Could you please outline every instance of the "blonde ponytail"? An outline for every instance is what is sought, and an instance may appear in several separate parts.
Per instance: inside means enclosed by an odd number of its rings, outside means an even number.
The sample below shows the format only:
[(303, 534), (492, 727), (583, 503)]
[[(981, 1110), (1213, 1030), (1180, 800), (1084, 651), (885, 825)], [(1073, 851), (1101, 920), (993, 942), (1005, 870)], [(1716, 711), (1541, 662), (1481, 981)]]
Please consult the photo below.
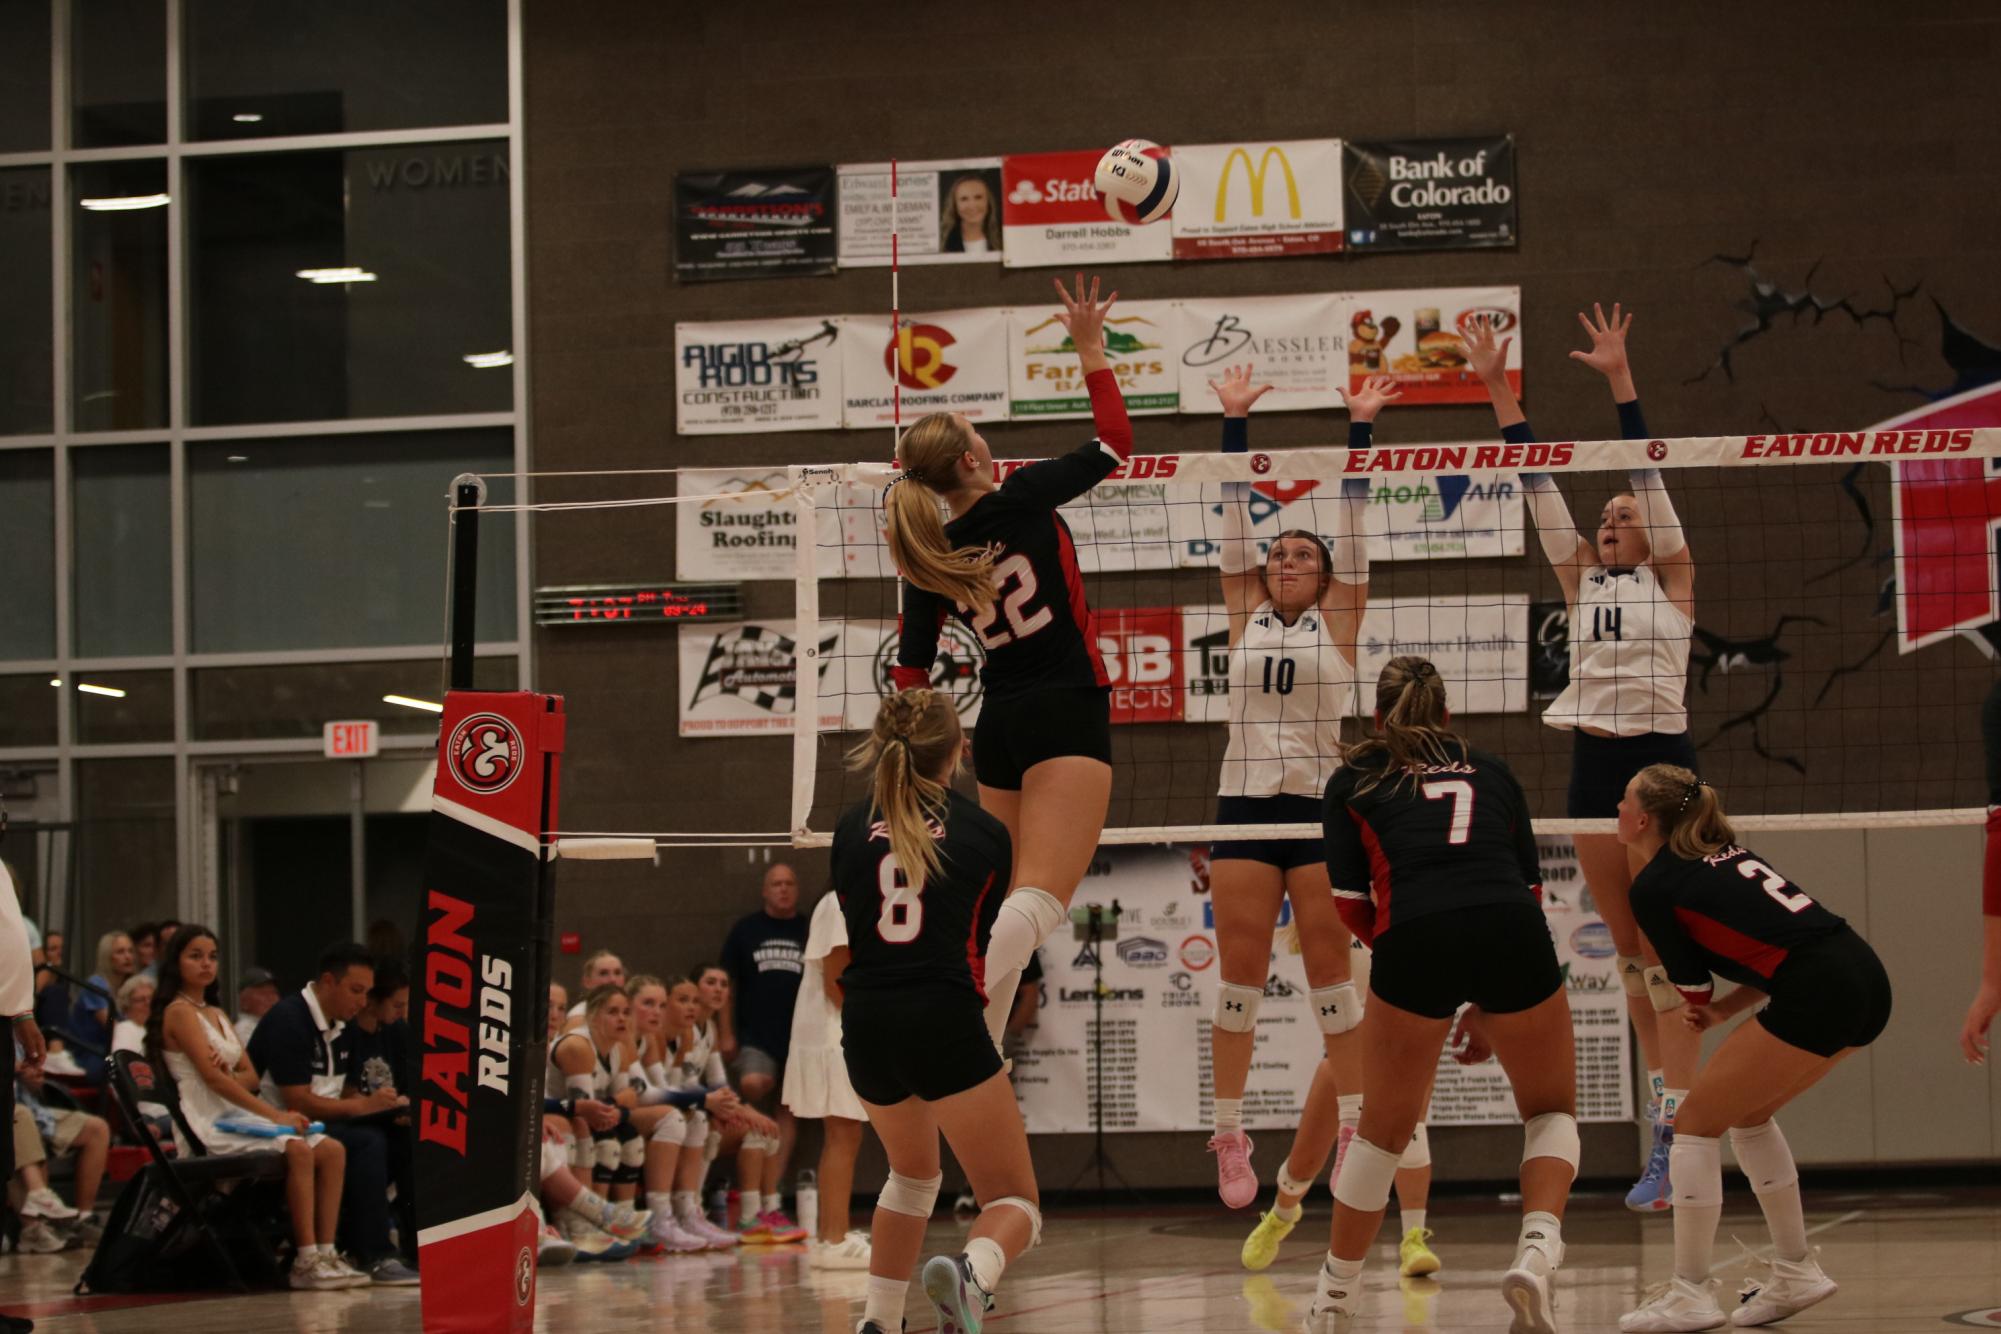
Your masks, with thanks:
[(851, 767), (873, 770), (871, 816), (884, 820), (894, 858), (913, 887), (936, 874), (942, 863), (931, 827), (934, 818), (941, 819), (947, 789), (934, 775), (956, 762), (964, 739), (955, 704), (945, 692), (920, 688), (902, 691), (882, 701), (870, 735), (849, 753)]
[(933, 413), (918, 421), (899, 441), (896, 454), (905, 471), (892, 481), (884, 497), (885, 536), (894, 563), (903, 577), (916, 587), (982, 612), (990, 608), (995, 596), (991, 554), (978, 547), (951, 547), (938, 512), (942, 496), (956, 488), (958, 460), (969, 448), (966, 427), (952, 414)]
[(1448, 699), (1442, 678), (1430, 660), (1410, 654), (1390, 659), (1379, 675), (1374, 708), (1379, 717), (1378, 734), (1343, 750), (1343, 763), (1357, 769), (1360, 776), (1354, 794), (1365, 793), (1386, 779), (1414, 779), (1422, 766), (1454, 763), (1449, 746), (1464, 746), (1463, 741), (1447, 728)]
[(1671, 852), (1678, 858), (1695, 861), (1715, 854), (1737, 843), (1735, 831), (1724, 812), (1718, 792), (1687, 768), (1663, 763), (1647, 766), (1638, 773), (1635, 794), (1642, 809), (1653, 819)]

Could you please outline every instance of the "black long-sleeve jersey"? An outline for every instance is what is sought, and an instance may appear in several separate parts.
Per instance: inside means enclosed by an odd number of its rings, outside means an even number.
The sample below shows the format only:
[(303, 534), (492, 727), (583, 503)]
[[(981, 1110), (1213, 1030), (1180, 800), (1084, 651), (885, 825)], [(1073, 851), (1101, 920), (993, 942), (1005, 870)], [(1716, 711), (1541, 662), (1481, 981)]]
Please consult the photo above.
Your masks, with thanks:
[(1660, 957), (1671, 981), (1692, 1004), (1706, 1004), (1712, 996), (1713, 974), (1771, 993), (1775, 975), (1793, 952), (1845, 929), (1846, 920), (1821, 906), (1748, 849), (1732, 845), (1704, 858), (1687, 861), (1664, 846), (1633, 880), (1630, 899), (1636, 921)]
[(1366, 941), (1401, 922), (1434, 913), (1485, 905), (1540, 902), (1542, 873), (1524, 791), (1508, 767), (1496, 757), (1456, 741), (1447, 745), (1448, 763), (1426, 765), (1409, 777), (1387, 776), (1364, 793), (1355, 792), (1362, 773), (1345, 765), (1330, 778), (1324, 798), (1323, 827), (1330, 880), (1343, 917)]
[(990, 933), (1010, 882), (1012, 849), (1005, 825), (956, 791), (949, 792), (942, 819), (932, 819), (932, 836), (941, 842), (939, 874), (913, 887), (891, 851), (887, 830), (866, 801), (849, 808), (835, 827), (831, 857), (833, 882), (847, 923), (851, 960), (840, 981), (849, 990), (878, 990), (910, 986), (968, 986), (984, 1000), (984, 960)]

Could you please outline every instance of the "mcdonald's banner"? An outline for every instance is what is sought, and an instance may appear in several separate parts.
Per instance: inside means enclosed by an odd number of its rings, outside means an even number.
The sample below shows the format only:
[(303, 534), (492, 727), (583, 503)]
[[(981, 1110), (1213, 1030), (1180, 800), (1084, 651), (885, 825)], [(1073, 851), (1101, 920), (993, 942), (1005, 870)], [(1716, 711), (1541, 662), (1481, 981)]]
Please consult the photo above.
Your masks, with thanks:
[(955, 412), (975, 421), (1004, 420), (1008, 417), (1009, 369), (1007, 311), (999, 307), (904, 315), (892, 340), (884, 316), (848, 316), (841, 321), (844, 399), (842, 423), (848, 429), (890, 426), (896, 418), (896, 388), (900, 386), (902, 420), (907, 424), (930, 412)]
[[(1010, 415), (1016, 418), (1091, 418), (1090, 403), (1075, 350), (1052, 302), (1046, 306), (1009, 309)], [(1173, 413), (1179, 405), (1180, 375), (1174, 343), (1178, 326), (1178, 303), (1167, 301), (1120, 301), (1110, 313), (1105, 328), (1106, 351), (1131, 413)]]
[(1181, 191), (1171, 218), (1174, 259), (1222, 259), (1334, 253), (1342, 248), (1344, 234), (1341, 180), (1341, 142), (1335, 139), (1178, 146), (1172, 150), (1174, 163), (1182, 174)]

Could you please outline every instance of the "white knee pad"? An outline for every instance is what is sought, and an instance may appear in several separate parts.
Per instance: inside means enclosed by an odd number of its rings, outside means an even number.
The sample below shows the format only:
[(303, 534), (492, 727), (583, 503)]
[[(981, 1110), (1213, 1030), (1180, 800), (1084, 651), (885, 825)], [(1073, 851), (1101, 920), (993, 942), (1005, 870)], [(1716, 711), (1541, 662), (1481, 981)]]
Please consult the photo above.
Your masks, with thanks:
[(1628, 996), (1635, 998), (1645, 997), (1649, 995), (1644, 975), (1646, 966), (1643, 956), (1617, 955), (1616, 960), (1618, 974), (1623, 988)]
[(1421, 1121), (1417, 1126), (1409, 1144), (1399, 1159), (1398, 1165), (1400, 1170), (1412, 1170), (1426, 1168), (1431, 1164), (1427, 1127)]
[(1215, 1026), (1227, 1032), (1253, 1032), (1263, 993), (1262, 988), (1224, 982), (1220, 985), (1214, 1017)]
[(1314, 1182), (1310, 1180), (1302, 1182), (1292, 1177), (1289, 1173), (1289, 1160), (1281, 1163), (1276, 1176), (1276, 1186), (1281, 1193), (1302, 1200), (1310, 1191)]
[(1400, 1157), (1358, 1136), (1350, 1144), (1334, 1189), (1334, 1197), (1338, 1202), (1365, 1213), (1381, 1211), (1386, 1208)]
[(705, 1112), (698, 1109), (684, 1113), (686, 1131), (680, 1142), (685, 1149), (702, 1149), (710, 1138), (709, 1122)]
[(543, 1139), (541, 1147), (540, 1167), (538, 1180), (545, 1180), (569, 1166), (571, 1161), (571, 1146), (563, 1141), (548, 1139)]
[(595, 1162), (595, 1140), (589, 1136), (579, 1136), (569, 1144), (569, 1161), (574, 1170), (581, 1176), (588, 1179), (591, 1169)]
[(1581, 1144), (1575, 1116), (1567, 1113), (1545, 1113), (1530, 1119), (1525, 1125), (1523, 1162), (1538, 1158), (1556, 1158), (1570, 1165), (1574, 1177), (1580, 1160)]
[(759, 1150), (768, 1155), (779, 1151), (781, 1144), (778, 1136), (759, 1132), (754, 1132), (745, 1136), (741, 1148)]
[(708, 1133), (703, 1143), (703, 1152), (705, 1164), (713, 1163), (719, 1155), (722, 1141), (722, 1136), (719, 1130), (711, 1128)]
[(982, 1206), (982, 1213), (1006, 1206), (1018, 1209), (1028, 1217), (1031, 1225), (1031, 1236), (1027, 1249), (1031, 1249), (1039, 1243), (1042, 1229), (1042, 1217), (1038, 1205), (1018, 1195), (998, 1198)]
[(1670, 1155), (1669, 1173), (1672, 1186), (1672, 1203), (1676, 1206), (1721, 1206), (1724, 1200), (1721, 1166), (1721, 1140), (1716, 1138), (1677, 1134)]
[(629, 1169), (637, 1169), (643, 1165), (646, 1152), (647, 1140), (636, 1133), (617, 1143), (619, 1167)]
[(610, 1137), (602, 1137), (591, 1141), (593, 1148), (593, 1163), (599, 1174), (608, 1175), (619, 1167), (621, 1142)]
[(1749, 1128), (1732, 1128), (1730, 1137), (1737, 1160), (1755, 1194), (1773, 1193), (1795, 1188), (1799, 1180), (1795, 1161), (1785, 1138), (1774, 1120)]
[(656, 1125), (650, 1137), (655, 1142), (679, 1146), (687, 1139), (687, 1116), (680, 1108), (668, 1108), (665, 1114)]
[(1668, 1013), (1685, 1005), (1687, 1000), (1672, 983), (1664, 967), (1657, 965), (1644, 969), (1644, 985), (1656, 1012)]
[(1352, 981), (1330, 987), (1311, 990), (1310, 994), (1321, 1030), (1329, 1037), (1352, 1031), (1360, 1022), (1362, 1017), (1362, 1004), (1359, 992)]
[(878, 1206), (891, 1212), (927, 1220), (931, 1215), (942, 1186), (942, 1173), (922, 1180), (905, 1177), (891, 1170), (885, 1185), (878, 1198)]
[(1028, 960), (1068, 919), (1068, 912), (1062, 903), (1044, 890), (1030, 886), (1019, 886), (1004, 898), (990, 936), (986, 964), (988, 971), (998, 979), (1026, 967)]

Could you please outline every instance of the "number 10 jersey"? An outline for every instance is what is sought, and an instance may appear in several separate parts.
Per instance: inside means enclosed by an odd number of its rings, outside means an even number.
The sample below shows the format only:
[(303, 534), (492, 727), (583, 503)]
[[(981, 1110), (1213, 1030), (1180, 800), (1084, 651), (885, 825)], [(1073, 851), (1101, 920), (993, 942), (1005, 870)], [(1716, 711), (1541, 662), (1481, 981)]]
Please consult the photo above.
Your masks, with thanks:
[(1228, 693), (1230, 719), (1227, 750), (1221, 768), (1218, 792), (1221, 796), (1267, 797), (1282, 794), (1319, 797), (1340, 760), (1339, 733), (1342, 718), (1355, 707), (1355, 670), (1328, 634), (1326, 613), (1317, 606), (1305, 609), (1287, 626), (1267, 600), (1252, 612), (1230, 657)]

